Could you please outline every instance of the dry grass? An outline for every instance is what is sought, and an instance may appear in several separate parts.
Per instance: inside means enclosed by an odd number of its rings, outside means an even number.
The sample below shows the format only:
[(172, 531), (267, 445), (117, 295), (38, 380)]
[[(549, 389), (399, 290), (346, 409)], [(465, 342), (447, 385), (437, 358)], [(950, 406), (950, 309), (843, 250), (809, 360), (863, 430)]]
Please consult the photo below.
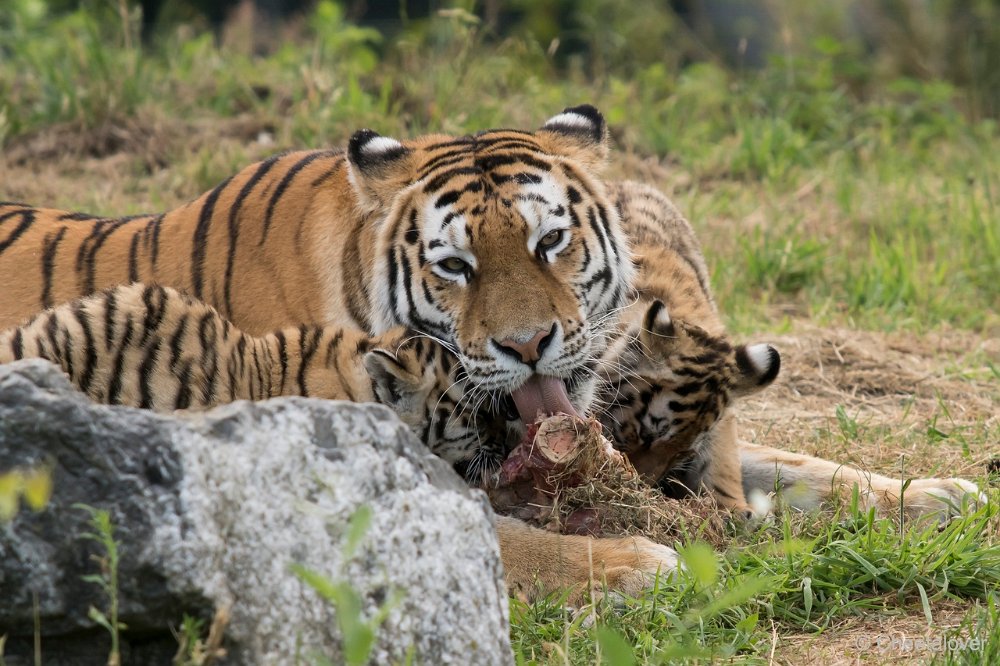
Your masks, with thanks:
[(721, 548), (727, 544), (727, 515), (708, 497), (681, 501), (665, 498), (660, 491), (647, 484), (624, 456), (615, 450), (602, 433), (600, 422), (595, 419), (584, 420), (566, 415), (556, 415), (539, 422), (503, 464), (499, 486), (487, 491), (494, 509), (552, 531), (602, 536), (641, 535), (663, 544), (676, 545), (702, 540)]
[(240, 168), (278, 151), (273, 142), (273, 127), (249, 114), (232, 118), (190, 122), (171, 119), (154, 108), (135, 116), (85, 131), (70, 123), (53, 126), (44, 131), (11, 140), (0, 155), (0, 173), (4, 173), (2, 198), (44, 207), (84, 211), (111, 216), (168, 210), (194, 198)]
[[(1000, 367), (1000, 340), (957, 329), (933, 332), (921, 336), (901, 332), (889, 333), (818, 327), (800, 321), (792, 333), (769, 338), (782, 353), (782, 373), (772, 388), (747, 400), (741, 407), (742, 435), (750, 441), (828, 458), (888, 474), (899, 473), (900, 456), (904, 456), (907, 476), (926, 476), (945, 473), (949, 476), (982, 477), (987, 462), (998, 453), (1000, 430), (1000, 384), (994, 368)], [(838, 405), (848, 420), (845, 424), (835, 413)]]
[[(921, 614), (902, 614), (894, 610), (890, 601), (884, 613), (874, 614), (864, 617), (850, 617), (837, 622), (821, 635), (785, 633), (775, 636), (774, 663), (792, 666), (846, 666), (856, 664), (884, 664), (924, 662), (934, 655), (924, 652), (908, 652), (891, 648), (887, 642), (894, 638), (923, 638), (932, 639), (959, 626), (967, 608), (962, 604), (942, 603), (935, 606), (935, 622), (930, 627)], [(881, 649), (877, 642), (883, 640)]]
[(721, 548), (727, 545), (732, 532), (728, 527), (729, 516), (707, 497), (678, 500), (666, 498), (658, 491), (641, 482), (637, 476), (613, 472), (596, 477), (585, 485), (561, 490), (552, 509), (557, 524), (564, 524), (580, 511), (595, 507), (599, 508), (601, 534), (608, 536), (617, 535), (631, 535), (644, 536), (661, 544), (676, 545), (700, 540)]

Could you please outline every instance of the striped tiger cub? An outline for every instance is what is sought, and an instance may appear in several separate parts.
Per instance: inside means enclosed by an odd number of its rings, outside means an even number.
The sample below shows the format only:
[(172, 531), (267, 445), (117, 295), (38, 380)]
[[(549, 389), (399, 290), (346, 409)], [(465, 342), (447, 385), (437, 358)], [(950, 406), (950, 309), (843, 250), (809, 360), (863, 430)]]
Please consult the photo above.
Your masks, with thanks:
[(603, 424), (641, 472), (673, 497), (705, 490), (724, 507), (746, 517), (757, 513), (746, 500), (751, 492), (765, 495), (780, 488), (791, 505), (808, 510), (838, 495), (849, 498), (857, 485), (862, 501), (885, 514), (902, 507), (909, 516), (948, 516), (963, 508), (966, 495), (979, 502), (982, 498), (975, 483), (955, 478), (914, 479), (901, 500), (900, 481), (830, 461), (739, 441), (732, 406), (735, 400), (769, 386), (779, 374), (781, 360), (777, 350), (766, 344), (743, 346), (733, 344), (727, 335), (709, 286), (709, 275), (699, 244), (688, 222), (665, 196), (649, 187), (624, 182), (613, 189), (623, 228), (631, 240), (637, 268), (636, 299), (622, 314), (621, 334), (602, 363), (607, 381), (598, 395)]
[[(167, 287), (136, 283), (116, 287), (43, 311), (19, 327), (0, 332), (0, 363), (33, 357), (46, 359), (59, 366), (82, 391), (97, 402), (167, 411), (177, 409), (203, 409), (240, 399), (260, 400), (284, 395), (381, 403), (393, 409), (437, 455), (479, 477), (501, 461), (505, 452), (486, 450), (498, 440), (487, 431), (492, 417), (463, 410), (464, 385), (456, 358), (433, 341), (400, 327), (375, 337), (349, 328), (306, 326), (294, 327), (255, 337), (236, 328), (209, 305)], [(496, 432), (503, 434), (503, 420), (498, 418)]]
[(605, 386), (601, 396), (605, 402), (602, 422), (613, 434), (613, 439), (641, 474), (671, 497), (679, 498), (705, 487), (722, 507), (750, 516), (750, 509), (743, 495), (737, 446), (730, 409), (738, 399), (759, 392), (771, 384), (780, 370), (780, 354), (768, 344), (736, 345), (724, 335), (710, 333), (699, 326), (673, 316), (662, 300), (653, 299), (622, 345), (623, 351), (615, 360), (616, 379)]
[(708, 272), (695, 234), (666, 197), (651, 188), (634, 183), (622, 183), (613, 189), (624, 228), (630, 239), (637, 270), (635, 301), (621, 313), (620, 335), (604, 360), (606, 381), (599, 395), (603, 422), (614, 440), (647, 479), (675, 497), (705, 489), (724, 507), (746, 517), (753, 514), (742, 490), (735, 424), (730, 407), (737, 398), (762, 390), (773, 382), (780, 369), (780, 354), (770, 345), (736, 346), (726, 334), (709, 287)]

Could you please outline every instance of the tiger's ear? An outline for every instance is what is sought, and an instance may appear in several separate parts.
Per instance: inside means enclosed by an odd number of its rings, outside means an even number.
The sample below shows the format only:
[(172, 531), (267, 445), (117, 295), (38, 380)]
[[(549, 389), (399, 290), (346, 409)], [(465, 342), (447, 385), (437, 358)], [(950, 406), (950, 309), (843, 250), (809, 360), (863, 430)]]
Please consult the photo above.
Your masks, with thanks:
[(736, 360), (738, 372), (732, 393), (736, 396), (751, 395), (769, 386), (776, 378), (780, 370), (781, 360), (779, 352), (769, 344), (757, 344), (753, 345), (743, 345), (736, 348)]
[(642, 329), (639, 335), (645, 353), (652, 355), (664, 355), (669, 353), (675, 344), (678, 336), (675, 326), (664, 303), (660, 300), (655, 300), (650, 305), (643, 319)]
[(366, 353), (364, 357), (364, 366), (371, 379), (374, 391), (379, 402), (394, 408), (402, 404), (412, 397), (419, 387), (420, 379), (395, 354), (383, 349), (375, 349)]
[(596, 108), (590, 105), (582, 105), (567, 108), (561, 113), (549, 119), (535, 135), (547, 140), (545, 148), (552, 154), (568, 157), (582, 164), (590, 170), (599, 171), (604, 165), (608, 157), (609, 145), (608, 129), (603, 116)]
[(395, 139), (381, 136), (369, 129), (363, 129), (354, 133), (349, 142), (348, 149), (348, 159), (350, 167), (350, 179), (363, 209), (370, 210), (389, 206), (394, 196), (412, 182), (412, 159), (413, 151)]

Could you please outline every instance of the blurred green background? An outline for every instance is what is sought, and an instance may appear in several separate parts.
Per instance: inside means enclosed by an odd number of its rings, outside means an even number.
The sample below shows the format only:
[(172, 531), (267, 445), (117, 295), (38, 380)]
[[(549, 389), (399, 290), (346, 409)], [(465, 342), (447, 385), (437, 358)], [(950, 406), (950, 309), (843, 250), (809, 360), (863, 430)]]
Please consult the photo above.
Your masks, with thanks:
[[(122, 213), (170, 207), (195, 196), (254, 160), (283, 149), (340, 145), (359, 127), (404, 137), (425, 132), (459, 133), (500, 126), (532, 128), (566, 106), (591, 101), (607, 115), (616, 148), (609, 176), (644, 179), (674, 198), (702, 236), (722, 306), (736, 328), (780, 327), (797, 318), (884, 328), (926, 329), (946, 325), (996, 332), (1000, 325), (1000, 209), (996, 200), (1000, 165), (1000, 4), (995, 0), (630, 0), (349, 1), (317, 0), (5, 0), (0, 5), (0, 169), (7, 168), (0, 195), (54, 205)], [(95, 185), (79, 172), (80, 157), (108, 160), (115, 156), (128, 161)], [(27, 173), (43, 163), (60, 175), (50, 182)]]
[[(55, 115), (75, 116), (81, 108), (102, 103), (57, 99), (65, 82), (27, 80), (31, 64), (62, 59), (64, 74), (95, 75), (117, 63), (104, 63), (95, 46), (143, 47), (146, 58), (170, 58), (181, 62), (197, 60), (205, 40), (250, 57), (275, 56), (290, 61), (289, 48), (310, 46), (310, 65), (330, 65), (330, 73), (357, 79), (363, 91), (375, 94), (385, 85), (401, 85), (384, 71), (373, 73), (377, 62), (421, 68), (436, 56), (459, 77), (469, 58), (493, 54), (499, 94), (513, 81), (572, 76), (608, 88), (621, 79), (657, 84), (659, 79), (703, 66), (720, 69), (720, 76), (748, 77), (767, 71), (802, 93), (830, 89), (862, 101), (915, 98), (935, 104), (949, 103), (971, 120), (996, 117), (1000, 109), (1000, 4), (995, 0), (835, 0), (820, 3), (774, 0), (488, 0), (481, 2), (447, 2), (440, 0), (390, 0), (383, 2), (312, 0), (6, 0), (0, 8), (0, 56), (8, 65), (0, 82), (0, 98), (5, 100), (4, 136), (15, 135)], [(399, 99), (408, 122), (418, 128), (439, 123), (434, 105), (413, 105)], [(254, 103), (232, 89), (221, 87), (235, 105)], [(124, 91), (121, 102), (126, 113), (141, 93)], [(135, 65), (120, 69), (118, 76), (136, 77)]]

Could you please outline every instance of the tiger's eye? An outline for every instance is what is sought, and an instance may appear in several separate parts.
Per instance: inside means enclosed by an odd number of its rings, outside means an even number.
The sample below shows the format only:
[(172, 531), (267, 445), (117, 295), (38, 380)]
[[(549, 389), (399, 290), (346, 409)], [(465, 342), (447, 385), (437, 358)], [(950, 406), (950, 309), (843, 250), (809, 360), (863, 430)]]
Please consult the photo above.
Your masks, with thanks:
[(457, 274), (464, 274), (469, 271), (470, 268), (468, 263), (457, 257), (450, 257), (440, 261), (437, 265), (447, 272)]
[(541, 238), (538, 243), (538, 247), (544, 250), (549, 249), (559, 244), (563, 238), (564, 230), (555, 230), (548, 233)]

